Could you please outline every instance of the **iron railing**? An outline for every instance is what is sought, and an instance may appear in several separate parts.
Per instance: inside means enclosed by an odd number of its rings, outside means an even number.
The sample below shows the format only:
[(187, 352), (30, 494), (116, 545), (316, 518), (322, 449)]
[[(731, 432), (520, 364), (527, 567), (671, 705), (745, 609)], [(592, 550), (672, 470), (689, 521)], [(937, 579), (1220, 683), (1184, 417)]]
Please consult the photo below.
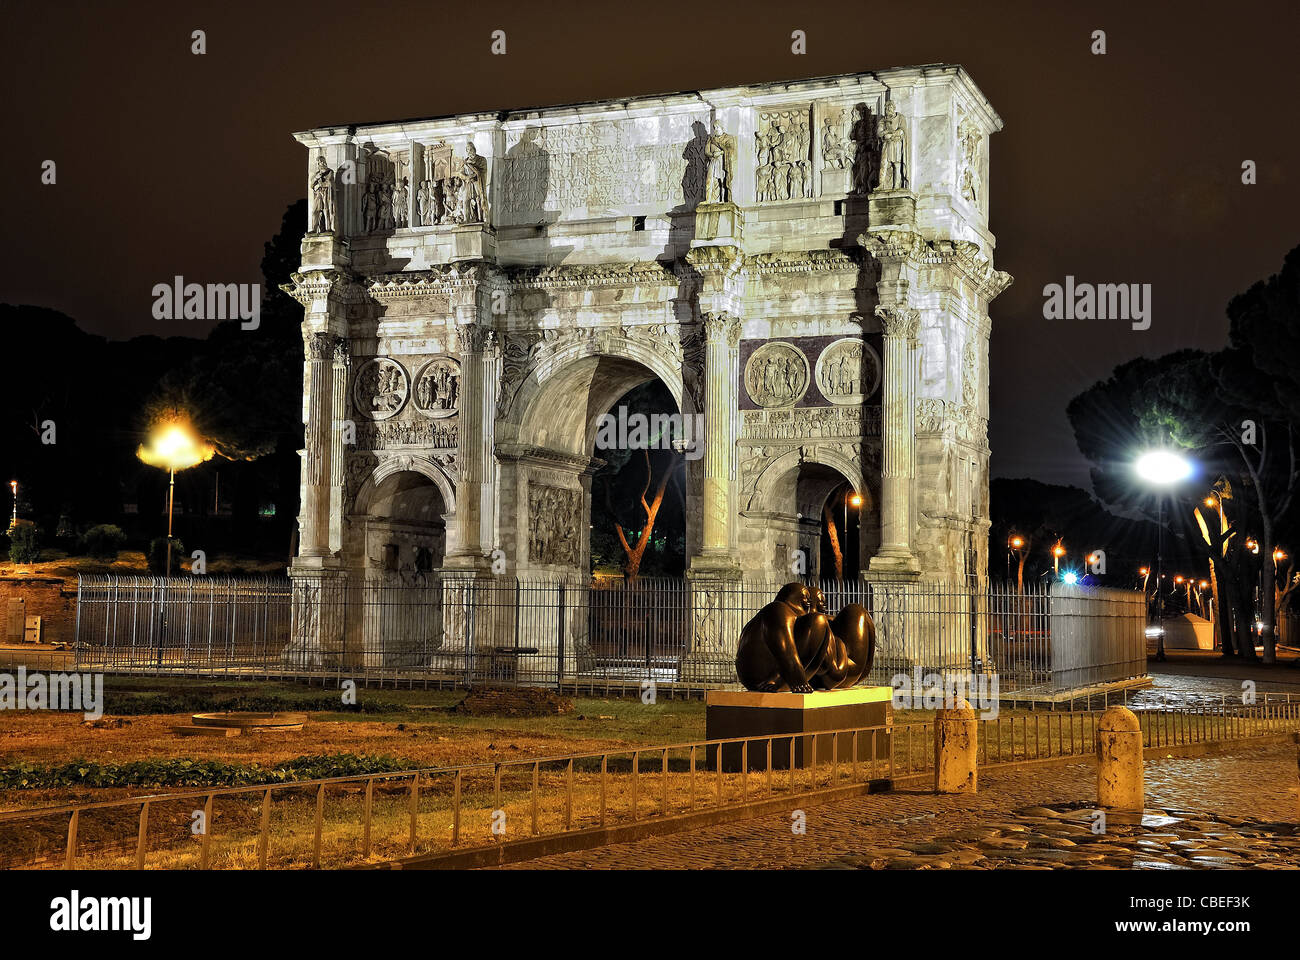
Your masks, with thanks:
[[(591, 687), (598, 681), (636, 685), (646, 681), (703, 687), (735, 682), (734, 653), (743, 624), (774, 597), (783, 584), (748, 580), (729, 583), (655, 579), (576, 583), (560, 579), (504, 577), (477, 579), (430, 573), (410, 576), (406, 582), (80, 577), (75, 667), (110, 671), (321, 679), (354, 678), (425, 686), (499, 683)], [(832, 615), (851, 602), (863, 605), (873, 617), (878, 639), (870, 682), (896, 686), (896, 679), (938, 674), (997, 675), (1002, 692), (1064, 692), (1145, 675), (1146, 654), (1141, 596), (1123, 591), (1055, 585), (1018, 591), (993, 584), (971, 586), (926, 582), (887, 583), (859, 581), (821, 582)]]
[[(803, 796), (876, 780), (894, 781), (933, 773), (934, 726), (928, 722), (905, 722), (816, 733), (708, 740), (619, 750), (249, 786), (188, 790), (123, 799), (0, 812), (0, 864), (11, 866), (120, 869), (348, 866), (481, 847), (518, 838), (552, 835), (716, 808), (738, 807), (773, 796)], [(985, 767), (1094, 754), (1100, 711), (989, 718), (978, 723), (979, 763)], [(1251, 706), (1209, 707), (1193, 713), (1158, 710), (1138, 711), (1145, 746), (1156, 747), (1239, 740), (1284, 733), (1300, 727), (1300, 700)], [(717, 758), (738, 745), (741, 759), (730, 772)]]

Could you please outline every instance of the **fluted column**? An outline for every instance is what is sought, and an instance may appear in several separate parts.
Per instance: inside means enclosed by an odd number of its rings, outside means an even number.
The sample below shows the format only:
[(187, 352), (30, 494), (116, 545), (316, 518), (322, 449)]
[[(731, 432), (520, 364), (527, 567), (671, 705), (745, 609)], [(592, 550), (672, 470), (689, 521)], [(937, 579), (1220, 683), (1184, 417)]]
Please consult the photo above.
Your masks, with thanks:
[(330, 494), (332, 476), (331, 434), (334, 339), (325, 333), (312, 333), (305, 340), (305, 374), (307, 415), (304, 426), (304, 449), (302, 469), (303, 497), (300, 512), (300, 539), (299, 556), (329, 556)]
[(344, 421), (347, 416), (347, 388), (350, 358), (350, 349), (347, 340), (340, 338), (333, 343), (331, 378), (331, 417), (329, 447), (329, 517), (328, 544), (330, 552), (336, 553), (342, 550), (342, 532), (343, 516), (347, 506), (344, 502), (345, 490), (346, 447), (344, 443)]
[(449, 567), (479, 569), (487, 566), (482, 530), (484, 484), (488, 478), (492, 452), (491, 420), (494, 403), (490, 406), (485, 381), (486, 366), (491, 360), (491, 332), (480, 324), (472, 322), (458, 326), (458, 335), (461, 348), (461, 399), (458, 428), (458, 475), (456, 483), (456, 503), (453, 523), (454, 546), (446, 561)]
[(920, 570), (912, 551), (913, 516), (912, 495), (916, 469), (915, 438), (916, 358), (919, 311), (899, 305), (880, 305), (875, 312), (883, 327), (884, 358), (882, 412), (882, 436), (883, 454), (881, 496), (881, 548), (869, 565), (872, 572), (913, 574)]
[(703, 527), (703, 545), (705, 552), (730, 554), (732, 545), (730, 491), (735, 451), (735, 385), (738, 374), (738, 347), (742, 323), (736, 318), (724, 315), (704, 317), (706, 341), (705, 364), (706, 368), (705, 411), (706, 447), (704, 481), (706, 504)]

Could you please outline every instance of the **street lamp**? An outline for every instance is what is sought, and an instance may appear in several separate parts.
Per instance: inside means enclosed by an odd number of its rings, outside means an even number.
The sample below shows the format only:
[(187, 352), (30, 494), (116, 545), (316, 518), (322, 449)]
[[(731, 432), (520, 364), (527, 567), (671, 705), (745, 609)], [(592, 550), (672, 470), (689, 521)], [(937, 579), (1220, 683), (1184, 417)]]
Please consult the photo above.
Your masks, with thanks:
[(137, 448), (137, 457), (147, 464), (169, 470), (168, 521), (165, 576), (170, 576), (171, 571), (170, 562), (173, 525), (174, 487), (175, 473), (211, 459), (215, 451), (214, 447), (195, 435), (187, 419), (179, 415), (174, 415), (169, 419), (160, 421), (155, 424), (148, 438), (148, 443)]
[(1053, 547), (1052, 551), (1054, 558), (1054, 575), (1059, 575), (1059, 567), (1060, 559), (1065, 556), (1067, 552), (1059, 539)]
[(13, 510), (10, 529), (10, 533), (16, 528), (17, 522), (17, 494), (18, 484), (16, 480), (11, 480), (10, 484), (13, 498)]
[[(1194, 469), (1189, 460), (1169, 450), (1153, 450), (1143, 454), (1135, 461), (1135, 471), (1142, 480), (1159, 488), (1169, 487), (1187, 478)], [(1166, 659), (1164, 641), (1163, 618), (1163, 598), (1161, 594), (1163, 535), (1163, 490), (1157, 496), (1158, 503), (1157, 584), (1157, 660), (1162, 661)]]
[(1008, 538), (1006, 560), (1006, 579), (1009, 586), (1010, 580), (1010, 565), (1013, 552), (1018, 554), (1025, 542), (1023, 538), (1017, 535), (1013, 535)]

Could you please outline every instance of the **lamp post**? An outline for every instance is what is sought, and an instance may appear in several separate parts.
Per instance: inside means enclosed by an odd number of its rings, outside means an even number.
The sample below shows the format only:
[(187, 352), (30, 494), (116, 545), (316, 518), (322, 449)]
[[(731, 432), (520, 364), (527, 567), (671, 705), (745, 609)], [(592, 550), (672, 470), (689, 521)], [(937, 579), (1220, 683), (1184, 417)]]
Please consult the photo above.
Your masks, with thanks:
[(863, 501), (862, 495), (855, 491), (851, 491), (846, 494), (844, 512), (844, 541), (845, 573), (847, 576), (848, 538), (849, 531), (848, 518), (848, 509), (851, 505), (856, 511), (860, 508)]
[[(1012, 554), (1015, 553), (1019, 562), (1020, 557), (1019, 552), (1025, 545), (1025, 541), (1023, 537), (1014, 534), (1008, 539), (1007, 562), (1007, 577), (1008, 585), (1010, 582), (1010, 575), (1009, 571)], [(1020, 580), (1019, 563), (1018, 564), (1018, 585)]]
[(10, 528), (10, 533), (16, 528), (17, 520), (17, 494), (18, 484), (16, 480), (11, 480), (10, 484), (13, 500), (13, 509)]
[(1054, 559), (1054, 576), (1059, 577), (1059, 565), (1061, 558), (1065, 556), (1067, 552), (1059, 539), (1053, 547), (1052, 551)]
[(1185, 458), (1169, 450), (1153, 450), (1139, 456), (1135, 463), (1135, 471), (1141, 479), (1157, 487), (1158, 513), (1156, 580), (1157, 606), (1157, 661), (1166, 660), (1164, 643), (1162, 579), (1163, 523), (1163, 488), (1171, 486), (1187, 478), (1192, 472), (1192, 464)]
[(169, 473), (168, 510), (168, 521), (165, 576), (170, 576), (171, 543), (173, 531), (174, 489), (175, 473), (211, 459), (215, 449), (194, 434), (186, 420), (178, 415), (156, 424), (148, 439), (148, 443), (138, 448), (137, 455), (143, 462), (166, 469)]

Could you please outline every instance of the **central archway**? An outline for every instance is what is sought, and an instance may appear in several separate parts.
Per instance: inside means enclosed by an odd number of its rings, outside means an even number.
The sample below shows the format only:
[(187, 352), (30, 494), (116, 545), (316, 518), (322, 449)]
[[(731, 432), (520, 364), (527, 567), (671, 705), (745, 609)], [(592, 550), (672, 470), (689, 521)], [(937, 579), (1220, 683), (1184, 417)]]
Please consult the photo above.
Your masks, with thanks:
[(880, 544), (878, 493), (864, 478), (856, 461), (831, 448), (814, 446), (793, 449), (774, 458), (759, 475), (754, 491), (742, 511), (743, 522), (742, 541), (751, 565), (776, 582), (792, 579), (826, 580), (859, 578)]
[[(501, 467), (499, 524), (501, 544), (508, 568), (521, 574), (555, 575), (586, 581), (591, 573), (592, 476), (604, 463), (596, 446), (601, 417), (617, 407), (618, 402), (638, 387), (659, 380), (680, 412), (691, 413), (690, 399), (683, 400), (681, 365), (672, 365), (662, 352), (629, 340), (608, 339), (600, 342), (585, 340), (561, 349), (538, 363), (521, 386), (509, 417), (497, 424), (497, 458)], [(688, 509), (687, 527), (694, 522)]]

